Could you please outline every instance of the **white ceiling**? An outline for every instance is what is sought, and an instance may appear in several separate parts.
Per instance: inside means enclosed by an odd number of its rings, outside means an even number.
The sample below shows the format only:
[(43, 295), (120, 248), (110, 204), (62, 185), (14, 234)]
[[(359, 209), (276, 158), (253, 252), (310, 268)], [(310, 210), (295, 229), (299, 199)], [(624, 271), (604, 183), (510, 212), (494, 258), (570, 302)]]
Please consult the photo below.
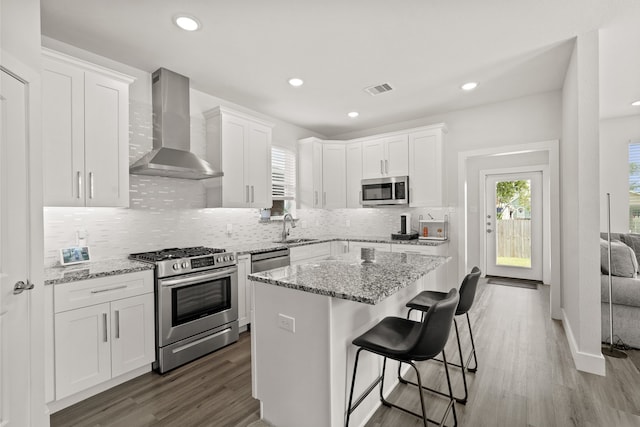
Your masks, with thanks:
[[(591, 30), (601, 29), (601, 117), (640, 114), (640, 108), (628, 105), (640, 97), (640, 3), (636, 0), (458, 0), (404, 0), (396, 3), (386, 0), (203, 0), (195, 1), (147, 0), (42, 0), (42, 34), (149, 72), (162, 66), (188, 76), (192, 87), (330, 137), (357, 130), (561, 88), (572, 47), (572, 37)], [(175, 27), (171, 18), (181, 11), (195, 16), (204, 24), (200, 30), (189, 34)], [(389, 82), (396, 90), (373, 97), (363, 91), (364, 87)], [(458, 86), (473, 79), (481, 84), (474, 92), (462, 92)], [(286, 81), (293, 76), (305, 79), (301, 88), (291, 88)], [(346, 113), (359, 110), (360, 117), (351, 120)]]

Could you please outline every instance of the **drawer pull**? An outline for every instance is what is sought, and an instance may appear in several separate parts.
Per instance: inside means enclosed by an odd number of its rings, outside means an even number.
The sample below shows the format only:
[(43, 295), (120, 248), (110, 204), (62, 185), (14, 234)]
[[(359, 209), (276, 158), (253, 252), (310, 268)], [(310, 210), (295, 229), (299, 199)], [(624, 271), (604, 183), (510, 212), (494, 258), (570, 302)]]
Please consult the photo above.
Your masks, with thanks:
[(94, 294), (106, 292), (115, 290), (127, 288), (127, 285), (123, 285), (119, 286), (110, 288), (95, 290), (91, 290), (91, 293)]

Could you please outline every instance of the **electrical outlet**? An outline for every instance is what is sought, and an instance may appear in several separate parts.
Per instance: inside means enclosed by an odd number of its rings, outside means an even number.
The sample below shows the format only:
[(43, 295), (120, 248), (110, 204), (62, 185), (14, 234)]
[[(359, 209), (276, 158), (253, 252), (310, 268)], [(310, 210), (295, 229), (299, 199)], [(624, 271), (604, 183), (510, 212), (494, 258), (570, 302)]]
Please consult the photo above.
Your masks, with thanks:
[(285, 330), (295, 333), (295, 318), (279, 313), (278, 318), (278, 327)]
[(230, 223), (226, 225), (226, 231), (227, 235), (231, 235), (232, 233), (232, 223), (231, 225)]

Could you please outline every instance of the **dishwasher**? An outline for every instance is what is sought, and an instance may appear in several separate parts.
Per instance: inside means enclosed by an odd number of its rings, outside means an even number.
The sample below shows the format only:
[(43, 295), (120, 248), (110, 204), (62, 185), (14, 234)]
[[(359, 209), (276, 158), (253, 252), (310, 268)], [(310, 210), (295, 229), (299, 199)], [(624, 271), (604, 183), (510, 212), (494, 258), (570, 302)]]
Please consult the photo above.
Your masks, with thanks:
[(290, 252), (289, 248), (280, 248), (251, 255), (251, 273), (255, 273), (281, 267), (290, 266)]

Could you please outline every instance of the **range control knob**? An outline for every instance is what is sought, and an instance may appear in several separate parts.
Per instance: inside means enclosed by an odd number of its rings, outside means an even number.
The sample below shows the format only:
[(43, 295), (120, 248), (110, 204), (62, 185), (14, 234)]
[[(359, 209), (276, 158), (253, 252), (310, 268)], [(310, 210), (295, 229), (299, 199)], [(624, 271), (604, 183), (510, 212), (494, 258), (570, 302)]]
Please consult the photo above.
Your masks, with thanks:
[(189, 267), (189, 263), (187, 261), (183, 261), (185, 262), (182, 262), (182, 268), (187, 268)]
[(228, 256), (224, 256), (223, 259), (226, 263), (229, 259)]
[(217, 257), (216, 262), (220, 263), (221, 261), (222, 263), (222, 258), (221, 257)]
[(234, 260), (234, 258), (233, 254), (229, 256), (229, 260), (232, 261)]
[(180, 267), (178, 263), (174, 263), (172, 267), (174, 271), (175, 269), (176, 271), (180, 269)]

